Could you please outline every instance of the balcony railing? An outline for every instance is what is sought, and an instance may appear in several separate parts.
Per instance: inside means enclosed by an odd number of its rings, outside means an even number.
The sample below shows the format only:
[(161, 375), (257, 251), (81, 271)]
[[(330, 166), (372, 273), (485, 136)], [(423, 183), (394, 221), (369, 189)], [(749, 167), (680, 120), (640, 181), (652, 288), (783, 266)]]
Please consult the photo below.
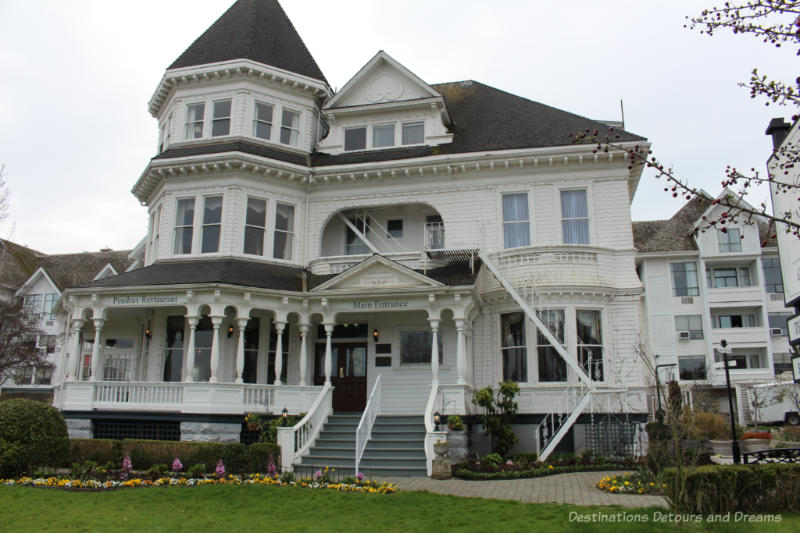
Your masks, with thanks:
[(425, 224), (424, 231), (424, 251), (443, 249), (445, 244), (445, 230), (443, 222), (429, 222)]

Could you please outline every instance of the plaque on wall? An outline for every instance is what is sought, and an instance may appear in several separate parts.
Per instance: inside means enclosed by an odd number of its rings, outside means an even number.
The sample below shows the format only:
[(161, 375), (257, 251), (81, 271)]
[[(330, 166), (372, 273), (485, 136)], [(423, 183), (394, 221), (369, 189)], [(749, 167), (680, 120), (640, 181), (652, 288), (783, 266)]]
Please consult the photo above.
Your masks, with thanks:
[(391, 357), (387, 356), (383, 356), (379, 357), (375, 357), (375, 366), (378, 367), (391, 367)]
[(381, 343), (375, 345), (375, 353), (378, 354), (390, 354), (391, 352), (391, 343)]

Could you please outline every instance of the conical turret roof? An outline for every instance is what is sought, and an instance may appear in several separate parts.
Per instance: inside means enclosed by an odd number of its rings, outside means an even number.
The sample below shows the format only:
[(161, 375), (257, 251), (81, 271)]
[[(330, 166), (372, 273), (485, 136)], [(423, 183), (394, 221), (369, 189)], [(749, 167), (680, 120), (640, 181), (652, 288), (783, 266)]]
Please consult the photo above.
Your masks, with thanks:
[(296, 30), (277, 0), (238, 0), (170, 65), (170, 69), (200, 65), (237, 59), (248, 59), (325, 82), (327, 81)]

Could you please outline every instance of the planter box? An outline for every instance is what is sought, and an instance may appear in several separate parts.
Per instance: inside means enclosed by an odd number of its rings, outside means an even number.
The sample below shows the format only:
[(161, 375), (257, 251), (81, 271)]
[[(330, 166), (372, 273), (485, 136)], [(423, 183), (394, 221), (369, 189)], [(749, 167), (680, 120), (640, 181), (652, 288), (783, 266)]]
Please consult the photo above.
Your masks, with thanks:
[(740, 440), (740, 445), (742, 453), (747, 453), (765, 450), (769, 449), (772, 441), (771, 439), (746, 439), (741, 441)]
[(730, 440), (709, 440), (708, 443), (712, 455), (718, 456), (728, 457), (732, 456), (732, 444)]

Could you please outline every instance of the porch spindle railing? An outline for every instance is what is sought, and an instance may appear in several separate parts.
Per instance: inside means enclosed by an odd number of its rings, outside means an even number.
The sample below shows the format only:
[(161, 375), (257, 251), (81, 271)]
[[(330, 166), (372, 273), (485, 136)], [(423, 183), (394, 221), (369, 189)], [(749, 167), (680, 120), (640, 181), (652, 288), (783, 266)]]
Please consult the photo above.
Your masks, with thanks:
[(179, 383), (152, 383), (130, 382), (102, 382), (96, 384), (94, 401), (98, 403), (147, 404), (180, 404), (183, 400), (183, 385)]
[(294, 463), (306, 454), (317, 438), (327, 418), (332, 412), (332, 395), (333, 387), (329, 384), (325, 384), (303, 419), (291, 428), (278, 428), (278, 444), (281, 448), (281, 461), (282, 469), (291, 471)]
[(368, 441), (371, 437), (371, 433), (375, 420), (381, 409), (382, 389), (380, 373), (376, 380), (356, 431), (355, 450), (355, 473), (358, 474), (359, 470), (360, 461)]

